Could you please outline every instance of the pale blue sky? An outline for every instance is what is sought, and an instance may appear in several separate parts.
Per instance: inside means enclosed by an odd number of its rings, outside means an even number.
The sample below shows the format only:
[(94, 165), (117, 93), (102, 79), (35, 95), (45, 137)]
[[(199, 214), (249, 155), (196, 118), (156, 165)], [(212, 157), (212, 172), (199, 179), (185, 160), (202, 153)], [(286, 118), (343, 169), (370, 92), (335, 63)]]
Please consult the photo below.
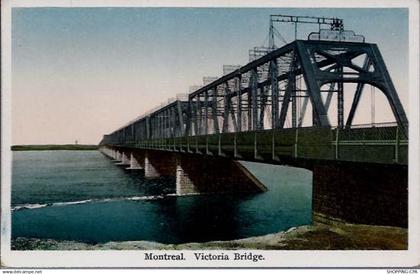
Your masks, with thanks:
[[(337, 17), (343, 18), (345, 27), (365, 36), (367, 42), (378, 44), (404, 105), (408, 102), (407, 82), (408, 66), (408, 9), (326, 9), (206, 8), (14, 8), (12, 14), (12, 104), (13, 144), (60, 143), (73, 143), (76, 139), (83, 143), (98, 143), (103, 134), (111, 131), (163, 101), (180, 93), (187, 93), (189, 85), (200, 84), (203, 76), (221, 76), (223, 64), (245, 64), (248, 59), (248, 49), (262, 45), (268, 34), (269, 14), (305, 15)], [(291, 42), (293, 27), (278, 28), (286, 38)]]

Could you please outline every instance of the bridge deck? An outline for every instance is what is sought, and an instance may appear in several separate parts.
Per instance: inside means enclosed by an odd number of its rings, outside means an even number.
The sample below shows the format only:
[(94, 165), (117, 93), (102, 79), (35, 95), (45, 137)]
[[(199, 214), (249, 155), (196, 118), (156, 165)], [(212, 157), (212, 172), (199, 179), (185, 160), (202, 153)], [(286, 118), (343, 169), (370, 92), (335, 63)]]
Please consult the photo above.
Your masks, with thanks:
[(391, 164), (399, 164), (408, 165), (408, 141), (399, 126), (387, 126), (385, 127), (357, 128), (343, 129), (324, 127), (293, 128), (232, 133), (226, 133), (196, 136), (192, 136), (156, 139), (134, 140), (113, 144), (122, 147), (132, 147), (146, 149), (171, 151), (183, 153), (193, 153), (226, 157), (250, 161), (271, 162), (281, 161), (283, 159), (333, 160), (342, 161)]

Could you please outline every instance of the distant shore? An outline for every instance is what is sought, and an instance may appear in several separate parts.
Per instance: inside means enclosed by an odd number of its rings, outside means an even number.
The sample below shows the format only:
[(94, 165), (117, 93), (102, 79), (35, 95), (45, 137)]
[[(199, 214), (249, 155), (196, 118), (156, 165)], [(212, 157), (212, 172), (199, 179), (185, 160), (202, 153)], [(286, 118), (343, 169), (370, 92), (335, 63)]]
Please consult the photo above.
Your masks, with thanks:
[(56, 150), (97, 150), (99, 146), (95, 145), (87, 145), (71, 144), (57, 145), (53, 145), (47, 144), (49, 145), (15, 145), (11, 147), (12, 152), (13, 151), (35, 151)]

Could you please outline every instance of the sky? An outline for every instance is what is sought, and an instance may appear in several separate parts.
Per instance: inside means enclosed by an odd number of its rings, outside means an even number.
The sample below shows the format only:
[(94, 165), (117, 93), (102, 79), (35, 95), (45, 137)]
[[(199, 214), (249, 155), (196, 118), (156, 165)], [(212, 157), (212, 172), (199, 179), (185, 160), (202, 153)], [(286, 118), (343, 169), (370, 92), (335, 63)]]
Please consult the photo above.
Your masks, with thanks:
[[(408, 9), (316, 9), (302, 8), (298, 9), (248, 8), (12, 8), (12, 144), (63, 144), (72, 143), (97, 144), (105, 133), (109, 133), (155, 106), (180, 93), (188, 93), (189, 86), (201, 84), (203, 76), (222, 76), (222, 64), (246, 64), (248, 60), (248, 50), (256, 46), (263, 46), (267, 41), (270, 14), (300, 15), (338, 17), (344, 19), (345, 28), (365, 36), (367, 42), (378, 44), (403, 105), (408, 113)], [(392, 118), (384, 100), (377, 98), (376, 120), (380, 121)], [(277, 28), (289, 43), (293, 40), (292, 26), (281, 25)]]

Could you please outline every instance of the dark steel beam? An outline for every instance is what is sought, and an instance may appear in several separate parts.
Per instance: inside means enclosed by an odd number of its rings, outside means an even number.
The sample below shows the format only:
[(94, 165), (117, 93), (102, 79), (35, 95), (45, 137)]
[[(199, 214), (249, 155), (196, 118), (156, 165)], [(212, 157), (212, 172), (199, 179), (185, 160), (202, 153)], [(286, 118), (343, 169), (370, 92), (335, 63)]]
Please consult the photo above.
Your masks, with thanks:
[(309, 92), (309, 97), (311, 100), (311, 102), (316, 119), (316, 123), (319, 123), (319, 126), (328, 126), (330, 125), (327, 114), (323, 105), (321, 96), (320, 91), (320, 87), (316, 80), (315, 73), (311, 59), (305, 46), (305, 44), (300, 41), (297, 41), (297, 51), (299, 59), (300, 64), (303, 69), (303, 74), (305, 81), (307, 87)]
[(228, 122), (230, 109), (230, 99), (228, 100), (229, 86), (227, 82), (224, 87), (224, 104), (223, 121), (222, 132), (224, 133), (228, 132), (228, 128), (229, 124)]
[(238, 79), (238, 83), (237, 98), (237, 132), (241, 132), (242, 130), (242, 77), (239, 73)]
[(257, 87), (258, 81), (258, 74), (256, 70), (257, 69), (255, 69), (251, 71), (251, 75), (250, 86), (252, 93), (251, 91), (252, 111), (252, 127), (249, 129), (254, 130), (256, 130), (258, 127), (257, 122), (258, 124), (258, 107), (257, 103), (258, 95), (258, 85)]
[[(292, 93), (294, 87), (294, 83), (295, 75), (294, 75), (292, 70), (290, 70), (286, 90), (283, 97), (279, 120), (278, 123), (278, 127), (280, 128), (284, 128), (285, 123), (288, 110), (288, 108)], [(291, 64), (291, 67), (296, 66), (293, 64)], [(292, 62), (296, 62), (296, 59), (295, 61)], [(297, 54), (296, 52), (295, 55)]]
[[(338, 88), (337, 89), (337, 123), (339, 128), (343, 128), (344, 124), (344, 88), (343, 81), (339, 81), (337, 84)], [(343, 78), (343, 69), (342, 65), (338, 65), (337, 70), (337, 71), (340, 75), (341, 78)]]
[(382, 56), (376, 44), (372, 44), (370, 45), (372, 53), (375, 58), (375, 70), (379, 70), (381, 73), (384, 89), (382, 90), (385, 94), (388, 100), (397, 122), (401, 126), (404, 131), (404, 135), (408, 137), (408, 120), (403, 107), (401, 103), (398, 95), (392, 81)]
[(211, 107), (212, 109), (213, 127), (214, 133), (219, 133), (219, 126), (217, 114), (217, 104), (218, 86), (214, 87), (212, 95), (212, 103)]
[[(356, 110), (358, 106), (362, 93), (365, 83), (357, 83), (356, 89), (351, 107), (347, 120), (346, 125), (346, 127), (350, 127), (352, 124)], [(367, 72), (368, 71), (371, 64), (369, 57), (367, 56), (364, 61), (363, 66), (363, 70), (364, 68)]]
[(273, 129), (278, 127), (278, 121), (279, 101), (278, 72), (277, 60), (275, 59), (270, 61), (270, 71), (269, 76), (270, 74), (271, 94), (271, 101), (272, 108), (271, 112), (272, 116), (272, 125), (271, 125)]

